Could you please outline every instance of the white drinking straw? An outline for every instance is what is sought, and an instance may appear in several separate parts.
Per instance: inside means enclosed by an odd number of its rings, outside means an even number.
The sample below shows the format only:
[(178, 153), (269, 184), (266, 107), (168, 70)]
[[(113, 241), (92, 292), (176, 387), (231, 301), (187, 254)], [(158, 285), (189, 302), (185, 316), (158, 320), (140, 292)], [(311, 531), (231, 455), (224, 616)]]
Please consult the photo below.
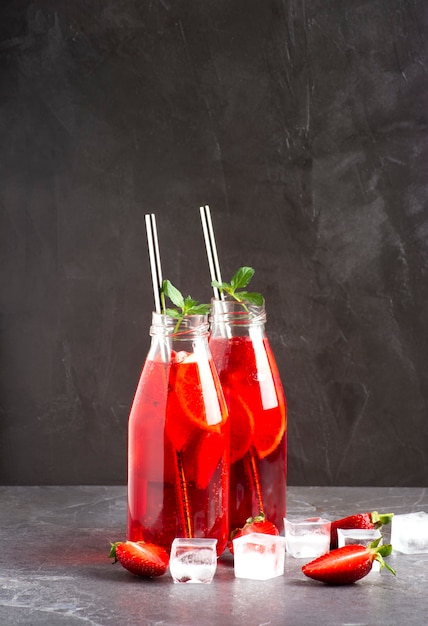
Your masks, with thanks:
[[(211, 279), (213, 281), (217, 281), (218, 283), (222, 283), (221, 273), (219, 263), (215, 238), (214, 234), (209, 205), (200, 206), (200, 212), (203, 231)], [(224, 300), (224, 295), (217, 287), (213, 286), (214, 296), (215, 298)]]
[(155, 310), (157, 313), (161, 313), (160, 291), (162, 286), (162, 274), (158, 240), (155, 214), (146, 214), (145, 219), (149, 256), (152, 280), (154, 298)]
[[(145, 214), (145, 220), (151, 272), (154, 297), (155, 309), (156, 313), (162, 313), (161, 309), (160, 294), (162, 286), (162, 272), (155, 214)], [(176, 499), (178, 512), (180, 516), (183, 530), (186, 537), (192, 537), (193, 533), (187, 484), (182, 462), (181, 453), (177, 450), (175, 454)], [(170, 354), (169, 339), (166, 335), (164, 342), (160, 341), (160, 346), (164, 361), (168, 363)]]
[[(148, 246), (152, 280), (154, 299), (155, 310), (157, 314), (162, 314), (161, 306), (160, 295), (163, 282), (158, 239), (156, 221), (155, 215), (153, 214), (146, 214), (145, 218)], [(170, 353), (169, 338), (166, 336), (160, 343), (160, 347), (164, 362), (168, 362), (170, 358)]]
[[(218, 258), (214, 233), (212, 225), (209, 206), (205, 205), (200, 207), (200, 212), (210, 272), (212, 280), (222, 283), (221, 275)], [(250, 449), (245, 455), (244, 462), (251, 477), (255, 491), (260, 513), (264, 513), (264, 507), (262, 497), (259, 474), (256, 462), (255, 452), (252, 445)], [(214, 298), (224, 300), (224, 293), (213, 285)], [(222, 329), (222, 334), (227, 338), (231, 338), (231, 330), (229, 324), (226, 324), (226, 329)]]
[(151, 214), (151, 219), (153, 235), (154, 247), (155, 255), (157, 270), (159, 290), (161, 290), (163, 280), (161, 264), (159, 247), (156, 220), (155, 214)]

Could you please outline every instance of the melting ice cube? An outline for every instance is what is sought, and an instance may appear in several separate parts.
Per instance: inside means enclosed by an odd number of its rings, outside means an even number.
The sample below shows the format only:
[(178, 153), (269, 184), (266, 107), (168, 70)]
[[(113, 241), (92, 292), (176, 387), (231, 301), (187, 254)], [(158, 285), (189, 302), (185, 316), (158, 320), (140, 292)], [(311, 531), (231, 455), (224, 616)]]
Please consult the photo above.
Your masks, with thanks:
[(394, 551), (406, 554), (417, 554), (428, 553), (428, 514), (424, 512), (416, 512), (412, 513), (394, 515), (391, 522), (391, 543)]
[(234, 560), (234, 573), (236, 578), (244, 578), (256, 580), (265, 580), (279, 576), (284, 575), (285, 553), (285, 538), (280, 536), (271, 535), (260, 533), (251, 533), (239, 537), (233, 540)]
[(176, 538), (172, 543), (169, 566), (171, 575), (175, 583), (199, 583), (208, 584), (212, 582), (217, 566), (216, 539), (194, 538), (189, 539), (181, 538)]
[(286, 549), (289, 554), (295, 558), (315, 558), (329, 551), (331, 522), (323, 518), (316, 517), (307, 519), (291, 520), (284, 517), (284, 524), (286, 543)]

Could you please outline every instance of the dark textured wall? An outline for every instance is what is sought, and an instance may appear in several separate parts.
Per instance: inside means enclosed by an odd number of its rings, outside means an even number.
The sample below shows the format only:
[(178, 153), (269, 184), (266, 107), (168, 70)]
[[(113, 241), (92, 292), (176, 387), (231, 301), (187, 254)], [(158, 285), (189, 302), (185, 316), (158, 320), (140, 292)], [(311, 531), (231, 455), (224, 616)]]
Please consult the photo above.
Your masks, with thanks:
[(197, 207), (211, 205), (224, 278), (245, 263), (257, 269), (251, 288), (263, 292), (267, 301), (268, 329), (289, 402), (289, 480), (290, 484), (427, 485), (428, 470), (428, 216), (427, 205), (428, 5), (426, 0), (150, 0), (2, 1), (0, 8), (0, 242), (1, 246), (0, 373), (0, 480), (4, 483), (125, 483), (127, 416), (147, 348), (152, 296), (144, 222), (145, 212), (156, 212), (165, 276), (187, 293), (205, 302), (212, 296)]

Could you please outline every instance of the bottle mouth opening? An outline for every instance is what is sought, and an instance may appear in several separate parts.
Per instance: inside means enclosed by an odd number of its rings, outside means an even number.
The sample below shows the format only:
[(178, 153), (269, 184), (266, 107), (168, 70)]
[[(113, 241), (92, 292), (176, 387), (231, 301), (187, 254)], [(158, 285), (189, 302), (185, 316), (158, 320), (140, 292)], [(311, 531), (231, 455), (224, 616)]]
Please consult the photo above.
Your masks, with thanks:
[(212, 299), (211, 304), (212, 304), (211, 313), (209, 318), (211, 323), (226, 323), (236, 325), (249, 325), (264, 324), (266, 321), (266, 313), (264, 305), (257, 305), (249, 303), (239, 302), (232, 300), (226, 300)]
[(186, 315), (181, 319), (165, 314), (152, 312), (152, 323), (150, 330), (150, 335), (162, 335), (179, 339), (183, 339), (190, 338), (194, 336), (201, 336), (208, 335), (209, 331), (209, 326), (208, 315)]

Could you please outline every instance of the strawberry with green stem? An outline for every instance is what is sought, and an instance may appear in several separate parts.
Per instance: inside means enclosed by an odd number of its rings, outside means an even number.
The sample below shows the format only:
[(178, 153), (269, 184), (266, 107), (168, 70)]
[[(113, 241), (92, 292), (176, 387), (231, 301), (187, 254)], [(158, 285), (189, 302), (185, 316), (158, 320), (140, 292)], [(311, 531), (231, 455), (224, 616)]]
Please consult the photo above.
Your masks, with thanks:
[(379, 562), (381, 569), (385, 567), (395, 576), (395, 571), (385, 562), (383, 557), (387, 557), (391, 554), (392, 548), (391, 544), (379, 545), (381, 537), (367, 546), (354, 544), (345, 546), (331, 551), (306, 564), (302, 568), (302, 572), (308, 577), (327, 584), (338, 585), (345, 585), (354, 583), (369, 574), (375, 560)]
[(276, 526), (271, 522), (266, 519), (264, 514), (261, 513), (258, 515), (247, 519), (245, 524), (242, 528), (238, 528), (231, 532), (230, 539), (228, 546), (229, 550), (233, 555), (233, 540), (244, 535), (252, 533), (258, 533), (278, 536), (279, 532)]
[(165, 549), (155, 544), (142, 541), (135, 542), (130, 541), (112, 543), (109, 557), (114, 559), (114, 563), (118, 562), (133, 575), (145, 578), (153, 578), (163, 575), (167, 570), (169, 563), (169, 556)]
[(355, 514), (336, 520), (331, 523), (330, 544), (330, 550), (334, 549), (338, 547), (338, 540), (337, 529), (367, 529), (371, 530), (375, 529), (379, 529), (384, 525), (390, 523), (394, 513), (380, 514), (376, 511)]

